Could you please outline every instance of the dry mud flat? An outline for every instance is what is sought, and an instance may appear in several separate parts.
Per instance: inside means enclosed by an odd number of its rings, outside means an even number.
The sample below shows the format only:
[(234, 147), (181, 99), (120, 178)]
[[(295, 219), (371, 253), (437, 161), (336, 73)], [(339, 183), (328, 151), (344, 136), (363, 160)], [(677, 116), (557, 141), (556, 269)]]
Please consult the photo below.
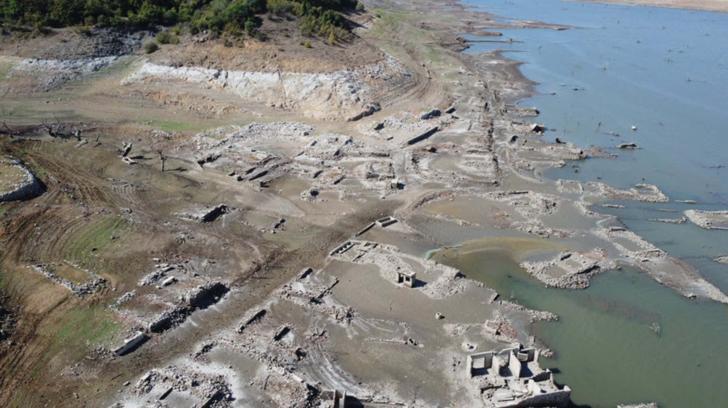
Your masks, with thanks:
[[(286, 406), (328, 406), (336, 395), (346, 395), (347, 404), (371, 406), (429, 406), (453, 403), (465, 406), (504, 406), (491, 397), (495, 393), (504, 401), (568, 401), (568, 388), (562, 390), (551, 382), (549, 372), (538, 368), (538, 352), (531, 348), (507, 349), (510, 342), (527, 341), (516, 327), (536, 319), (553, 318), (547, 313), (536, 313), (499, 301), (493, 291), (463, 277), (454, 269), (399, 252), (396, 248), (369, 241), (345, 241), (335, 249), (323, 269), (303, 268), (296, 278), (276, 290), (267, 301), (243, 315), (237, 324), (194, 346), (191, 353), (174, 361), (172, 365), (146, 373), (123, 393), (119, 406), (150, 403), (160, 399), (176, 406), (205, 402), (208, 398), (243, 404)], [(476, 352), (503, 348), (507, 350), (496, 357), (486, 353), (475, 365), (467, 356)], [(218, 388), (210, 393), (208, 385), (214, 372)], [(498, 364), (508, 367), (508, 373), (494, 368)], [(491, 391), (482, 395), (483, 386)], [(461, 390), (454, 394), (453, 386)]]
[[(85, 118), (89, 124), (70, 138), (51, 133), (22, 108), (13, 129), (29, 126), (4, 145), (47, 183), (48, 191), (32, 201), (7, 204), (3, 229), (3, 283), (21, 311), (10, 345), (3, 341), (0, 381), (0, 402), (7, 405), (82, 404), (110, 406), (330, 406), (337, 401), (368, 406), (564, 406), (570, 391), (553, 383), (550, 371), (538, 368), (538, 357), (547, 351), (528, 332), (533, 321), (558, 318), (547, 311), (533, 311), (503, 300), (492, 290), (452, 268), (424, 258), (425, 251), (474, 238), (458, 249), (482, 250), (484, 235), (503, 247), (517, 239), (513, 255), (523, 268), (550, 287), (585, 288), (592, 275), (630, 264), (683, 294), (726, 302), (726, 296), (690, 268), (592, 208), (615, 200), (670, 201), (656, 186), (641, 184), (621, 191), (602, 183), (542, 180), (542, 170), (604, 153), (567, 143), (548, 144), (541, 138), (544, 127), (533, 122), (535, 111), (513, 106), (530, 88), (514, 64), (495, 54), (469, 56), (452, 49), (458, 33), (504, 27), (454, 4), (437, 2), (371, 3), (372, 13), (362, 16), (356, 44), (339, 52), (375, 48), (358, 63), (297, 70), (267, 69), (223, 60), (198, 62), (199, 42), (165, 65), (164, 58), (129, 55), (105, 62), (108, 56), (90, 55), (59, 62), (50, 55), (9, 57), (5, 104), (10, 107), (39, 106), (57, 117)], [(193, 120), (202, 130), (179, 130)], [(531, 22), (513, 22), (517, 26), (546, 26)], [(165, 59), (177, 49), (171, 46), (162, 51)]]

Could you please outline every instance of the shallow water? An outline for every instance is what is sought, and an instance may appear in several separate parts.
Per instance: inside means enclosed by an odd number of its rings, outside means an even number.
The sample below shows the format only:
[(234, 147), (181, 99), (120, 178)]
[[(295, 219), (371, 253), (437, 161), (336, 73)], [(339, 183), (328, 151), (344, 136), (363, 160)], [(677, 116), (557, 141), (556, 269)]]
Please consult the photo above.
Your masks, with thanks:
[[(512, 43), (474, 43), (469, 53), (503, 49), (508, 57), (524, 62), (522, 73), (538, 83), (537, 95), (519, 103), (524, 106), (536, 106), (542, 113), (537, 120), (552, 129), (544, 136), (549, 139), (557, 137), (583, 146), (596, 145), (618, 155), (616, 159), (593, 159), (547, 173), (547, 177), (603, 181), (621, 188), (644, 182), (655, 183), (674, 200), (694, 199), (699, 205), (623, 202), (625, 209), (597, 209), (618, 216), (630, 229), (672, 254), (694, 265), (709, 280), (728, 292), (728, 266), (715, 263), (712, 258), (728, 254), (728, 231), (705, 231), (689, 223), (676, 225), (650, 221), (656, 218), (679, 218), (685, 208), (728, 209), (728, 138), (723, 124), (728, 106), (728, 13), (721, 13), (545, 0), (468, 0), (470, 4), (500, 16), (575, 26), (570, 30), (523, 29), (503, 31), (502, 40), (514, 39)], [(557, 378), (573, 387), (575, 402), (600, 406), (614, 406), (617, 402), (656, 401), (667, 407), (700, 406), (728, 406), (728, 390), (720, 378), (728, 357), (723, 349), (728, 342), (728, 306), (688, 301), (637, 272), (618, 272), (601, 275), (587, 291), (571, 292), (544, 288), (498, 254), (481, 252), (465, 255), (454, 261), (507, 296), (511, 294), (527, 306), (554, 311), (563, 317), (559, 323), (538, 324), (538, 334), (558, 352), (558, 357), (549, 362), (563, 371)], [(632, 152), (621, 151), (614, 146), (624, 142), (635, 142), (642, 148)], [(655, 321), (660, 328), (659, 337), (649, 328)]]
[[(452, 256), (438, 259), (460, 269), (470, 278), (486, 283), (507, 298), (511, 298), (531, 308), (552, 311), (560, 316), (559, 322), (539, 322), (535, 328), (536, 335), (556, 349), (557, 355), (551, 359), (541, 359), (542, 366), (560, 369), (556, 379), (573, 387), (572, 399), (578, 404), (588, 404), (594, 407), (614, 407), (617, 403), (656, 401), (663, 407), (728, 407), (728, 388), (722, 375), (728, 363), (728, 354), (724, 349), (728, 336), (728, 307), (708, 302), (697, 304), (681, 297), (671, 290), (656, 283), (645, 275), (634, 271), (615, 271), (597, 276), (588, 290), (548, 289), (531, 277), (503, 250), (486, 250), (461, 253), (448, 251)], [(701, 319), (695, 319), (695, 313), (699, 308)], [(718, 320), (725, 324), (714, 324)]]

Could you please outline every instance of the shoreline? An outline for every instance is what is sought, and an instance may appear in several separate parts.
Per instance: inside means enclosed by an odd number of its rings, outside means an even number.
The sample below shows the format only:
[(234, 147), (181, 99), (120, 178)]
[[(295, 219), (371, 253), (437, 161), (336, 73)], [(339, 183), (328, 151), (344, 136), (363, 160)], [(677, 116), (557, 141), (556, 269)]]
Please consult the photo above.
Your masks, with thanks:
[[(676, 281), (667, 273), (654, 271), (654, 267), (645, 267), (642, 263), (648, 261), (629, 263), (636, 269), (649, 275), (660, 284), (672, 288), (686, 298), (693, 298), (697, 295), (692, 290), (700, 292), (709, 299), (728, 305), (728, 296), (703, 278), (692, 266), (677, 258), (672, 259), (678, 270), (690, 271), (686, 275)], [(617, 233), (622, 234), (623, 225), (616, 216), (598, 213), (597, 207), (606, 203), (609, 199), (620, 198), (651, 202), (654, 198), (650, 197), (652, 191), (643, 196), (641, 192), (627, 193), (602, 183), (584, 183), (567, 180), (566, 183), (575, 183), (579, 191), (584, 192), (587, 185), (598, 185), (598, 191), (592, 197), (602, 197), (602, 202), (589, 202), (589, 200), (580, 200), (581, 209), (585, 215), (601, 217), (603, 224), (619, 225), (610, 227), (599, 232), (606, 237)], [(539, 84), (524, 75), (520, 68), (525, 62), (505, 57), (502, 50), (498, 49), (486, 53), (508, 65), (515, 73), (513, 81), (522, 84), (518, 89), (527, 89), (520, 94), (513, 95), (509, 102), (515, 106), (521, 101), (529, 98), (538, 92), (536, 88)], [(656, 253), (658, 258), (672, 257), (632, 232), (624, 229), (624, 233), (629, 233), (631, 239), (649, 253)], [(532, 270), (532, 275), (548, 284), (549, 278), (542, 273), (543, 267), (534, 269), (533, 265), (526, 263), (525, 267)], [(565, 180), (548, 180), (542, 173), (551, 166), (547, 166), (536, 172), (539, 182), (553, 182), (557, 185)], [(566, 27), (542, 22), (530, 22), (533, 28), (547, 29), (557, 27)], [(671, 199), (664, 196), (657, 186), (648, 186), (655, 189), (659, 201), (667, 202)], [(472, 9), (470, 5), (462, 4), (463, 11), (479, 14), (484, 12)], [(587, 281), (581, 280), (571, 288), (588, 288), (588, 277)], [(623, 253), (629, 258), (635, 258), (639, 257), (638, 253), (627, 251)], [(524, 28), (518, 21), (514, 20), (513, 28)], [(580, 157), (571, 159), (572, 163), (585, 159)], [(488, 18), (499, 17), (485, 12)], [(574, 186), (570, 186), (559, 190), (563, 192)], [(548, 142), (543, 142), (547, 145), (559, 146)], [(589, 276), (583, 274), (580, 279)], [(611, 191), (605, 194), (605, 189)], [(692, 281), (689, 275), (697, 281)], [(611, 231), (614, 227), (619, 229)], [(587, 156), (586, 160), (592, 159)]]
[(638, 6), (679, 9), (699, 11), (728, 13), (728, 2), (720, 0), (575, 0), (590, 3), (617, 4), (621, 5)]

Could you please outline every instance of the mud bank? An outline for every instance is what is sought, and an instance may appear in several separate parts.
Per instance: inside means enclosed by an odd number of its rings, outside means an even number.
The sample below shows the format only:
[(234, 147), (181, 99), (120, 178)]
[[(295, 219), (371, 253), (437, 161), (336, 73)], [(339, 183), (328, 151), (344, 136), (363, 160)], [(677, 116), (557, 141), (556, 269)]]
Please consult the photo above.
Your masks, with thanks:
[(391, 84), (397, 81), (404, 81), (411, 74), (393, 58), (387, 57), (383, 62), (350, 70), (342, 70), (329, 73), (263, 72), (255, 72), (209, 69), (198, 67), (174, 67), (145, 62), (121, 83), (178, 81), (199, 85), (229, 92), (250, 103), (261, 103), (274, 108), (296, 110), (302, 110), (309, 117), (320, 119), (345, 119), (367, 116), (360, 113), (369, 110), (368, 106), (376, 103), (373, 88), (385, 82)]

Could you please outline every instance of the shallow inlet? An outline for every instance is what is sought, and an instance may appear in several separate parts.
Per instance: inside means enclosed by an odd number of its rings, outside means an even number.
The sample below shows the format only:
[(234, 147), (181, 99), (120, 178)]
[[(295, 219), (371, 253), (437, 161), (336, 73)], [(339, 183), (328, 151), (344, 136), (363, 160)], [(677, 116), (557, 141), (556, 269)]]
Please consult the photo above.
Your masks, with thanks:
[(614, 407), (617, 403), (656, 401), (662, 407), (706, 407), (728, 406), (728, 392), (723, 374), (728, 364), (728, 354), (723, 350), (728, 341), (728, 307), (710, 302), (697, 302), (684, 299), (671, 290), (656, 283), (644, 274), (630, 270), (610, 272), (597, 276), (588, 290), (566, 290), (546, 288), (520, 268), (508, 252), (498, 249), (484, 249), (464, 252), (451, 248), (433, 254), (433, 258), (459, 269), (469, 278), (480, 281), (495, 289), (503, 296), (533, 309), (548, 310), (560, 315), (559, 322), (538, 322), (534, 328), (535, 334), (558, 353), (554, 358), (542, 360), (542, 366), (558, 369), (557, 380), (572, 387), (574, 403), (597, 407)]

